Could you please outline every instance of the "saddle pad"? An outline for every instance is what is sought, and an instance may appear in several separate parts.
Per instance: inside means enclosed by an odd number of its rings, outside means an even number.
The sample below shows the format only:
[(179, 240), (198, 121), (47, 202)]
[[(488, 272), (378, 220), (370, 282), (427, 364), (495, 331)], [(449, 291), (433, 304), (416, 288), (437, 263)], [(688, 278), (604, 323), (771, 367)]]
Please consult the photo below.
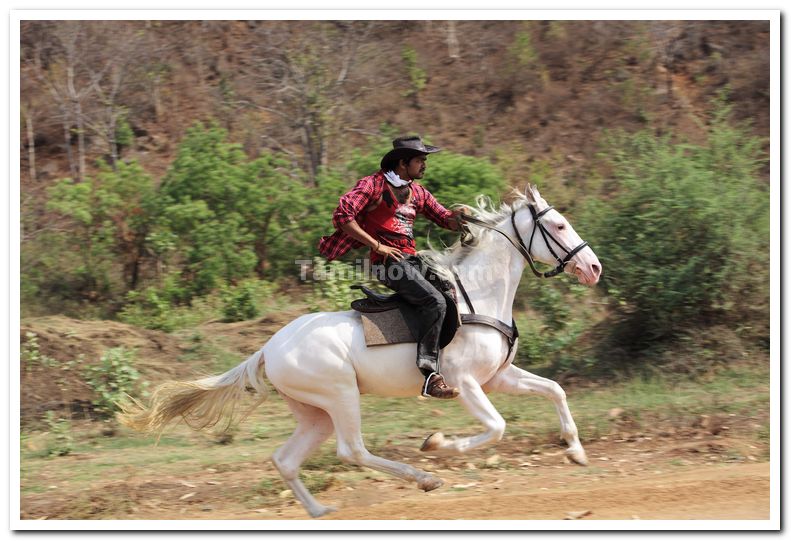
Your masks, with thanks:
[(373, 313), (360, 313), (362, 321), (366, 344), (368, 346), (384, 345), (389, 344), (416, 342), (416, 340), (406, 323), (402, 314), (398, 308), (386, 311)]

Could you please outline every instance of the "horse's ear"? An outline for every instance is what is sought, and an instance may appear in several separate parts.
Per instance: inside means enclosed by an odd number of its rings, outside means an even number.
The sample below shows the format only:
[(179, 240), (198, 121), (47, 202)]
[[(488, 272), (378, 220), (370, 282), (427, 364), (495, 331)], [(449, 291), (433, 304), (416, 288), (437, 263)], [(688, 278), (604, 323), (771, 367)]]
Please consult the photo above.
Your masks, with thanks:
[(529, 204), (536, 205), (540, 199), (540, 195), (536, 186), (529, 183), (526, 188), (525, 193)]

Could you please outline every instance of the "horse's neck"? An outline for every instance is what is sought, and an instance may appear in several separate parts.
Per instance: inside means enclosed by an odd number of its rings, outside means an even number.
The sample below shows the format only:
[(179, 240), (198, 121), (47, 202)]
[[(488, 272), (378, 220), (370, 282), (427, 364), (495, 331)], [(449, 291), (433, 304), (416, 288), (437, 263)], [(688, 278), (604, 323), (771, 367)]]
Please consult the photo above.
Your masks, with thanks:
[[(459, 276), (474, 308), (476, 313), (491, 316), (510, 324), (512, 319), (512, 306), (522, 273), (526, 264), (523, 258), (506, 239), (497, 233), (491, 232), (488, 241), (472, 250), (459, 266)], [(462, 296), (459, 300), (462, 312), (470, 312)], [(512, 228), (501, 224), (503, 230), (508, 231)]]

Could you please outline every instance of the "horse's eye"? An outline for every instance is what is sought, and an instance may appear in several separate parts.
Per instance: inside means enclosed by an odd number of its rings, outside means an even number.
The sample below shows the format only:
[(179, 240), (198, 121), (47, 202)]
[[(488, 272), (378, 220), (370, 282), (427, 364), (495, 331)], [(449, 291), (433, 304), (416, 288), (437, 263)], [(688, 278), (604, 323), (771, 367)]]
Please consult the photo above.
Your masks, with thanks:
[(565, 229), (565, 225), (563, 224), (559, 224), (558, 226), (558, 230), (561, 231)]

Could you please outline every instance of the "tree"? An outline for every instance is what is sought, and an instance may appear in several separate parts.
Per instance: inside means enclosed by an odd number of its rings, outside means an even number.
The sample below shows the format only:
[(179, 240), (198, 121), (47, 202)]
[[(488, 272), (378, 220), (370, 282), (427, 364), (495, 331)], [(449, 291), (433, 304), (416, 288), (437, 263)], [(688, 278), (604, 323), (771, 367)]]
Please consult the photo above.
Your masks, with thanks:
[(346, 83), (353, 68), (359, 48), (373, 28), (375, 23), (367, 21), (341, 22), (306, 22), (263, 24), (256, 29), (256, 47), (254, 53), (254, 71), (249, 75), (254, 79), (260, 98), (251, 98), (244, 103), (275, 115), (287, 129), (278, 134), (268, 133), (267, 137), (276, 148), (283, 150), (294, 144), (301, 147), (304, 166), (308, 172), (311, 183), (316, 185), (321, 167), (327, 166), (327, 142), (333, 134), (338, 132), (339, 111), (342, 106)]
[(193, 294), (205, 293), (223, 281), (236, 281), (256, 271), (263, 276), (271, 266), (281, 269), (294, 267), (294, 257), (303, 249), (300, 233), (302, 221), (310, 212), (306, 190), (301, 179), (287, 174), (288, 163), (277, 155), (265, 154), (250, 161), (238, 144), (227, 142), (227, 132), (215, 125), (205, 126), (199, 123), (189, 129), (179, 148), (178, 154), (162, 183), (159, 231), (168, 231), (177, 238), (176, 264), (185, 280), (193, 284)]
[(129, 84), (129, 77), (139, 58), (138, 51), (143, 44), (145, 33), (139, 29), (140, 23), (133, 23), (119, 27), (115, 22), (95, 21), (90, 24), (91, 39), (96, 47), (101, 49), (102, 54), (85, 64), (90, 78), (91, 85), (96, 97), (94, 114), (86, 118), (86, 124), (106, 145), (112, 167), (115, 168), (119, 158), (120, 143), (128, 128), (125, 119), (128, 110), (122, 103), (122, 93)]
[[(85, 27), (81, 21), (40, 21), (35, 24), (23, 25), (23, 31), (35, 31), (40, 40), (34, 42), (32, 50), (25, 51), (29, 55), (28, 60), (33, 66), (35, 75), (48, 91), (58, 107), (63, 128), (64, 142), (71, 170), (71, 177), (82, 182), (86, 176), (86, 156), (84, 103), (93, 90), (93, 85), (89, 74), (85, 72), (84, 53), (87, 48)], [(76, 136), (78, 153), (75, 160), (72, 151), (72, 141)]]
[(66, 245), (70, 246), (78, 261), (72, 269), (67, 266), (52, 270), (62, 274), (73, 273), (78, 276), (90, 298), (107, 294), (112, 286), (113, 267), (118, 259), (121, 263), (125, 290), (136, 288), (139, 283), (142, 263), (147, 256), (146, 239), (150, 225), (154, 218), (156, 196), (153, 181), (136, 162), (126, 164), (120, 161), (115, 171), (105, 164), (101, 166), (98, 174), (86, 178), (85, 182), (76, 182), (72, 179), (63, 179), (49, 189), (48, 209), (71, 219), (74, 224), (73, 228), (60, 233)]

